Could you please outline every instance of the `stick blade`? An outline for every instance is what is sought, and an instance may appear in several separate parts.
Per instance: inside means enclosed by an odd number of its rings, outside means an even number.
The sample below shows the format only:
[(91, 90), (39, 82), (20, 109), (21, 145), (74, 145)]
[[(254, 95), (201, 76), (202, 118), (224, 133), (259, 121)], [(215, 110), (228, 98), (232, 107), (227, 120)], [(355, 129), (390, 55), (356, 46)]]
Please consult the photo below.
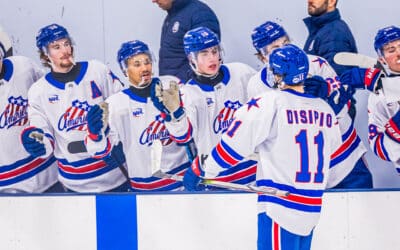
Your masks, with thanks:
[(338, 52), (334, 57), (334, 61), (336, 64), (348, 66), (356, 66), (364, 68), (369, 68), (373, 67), (378, 64), (377, 63), (377, 59), (375, 58), (360, 54), (348, 52)]

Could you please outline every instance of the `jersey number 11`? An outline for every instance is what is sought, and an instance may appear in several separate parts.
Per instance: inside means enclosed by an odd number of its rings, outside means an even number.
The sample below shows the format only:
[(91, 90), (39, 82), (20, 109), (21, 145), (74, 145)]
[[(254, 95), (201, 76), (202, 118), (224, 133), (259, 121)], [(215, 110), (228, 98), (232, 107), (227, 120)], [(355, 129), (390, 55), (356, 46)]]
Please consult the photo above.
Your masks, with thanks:
[(323, 161), (324, 159), (323, 154), (324, 140), (323, 135), (321, 131), (313, 138), (314, 142), (317, 152), (317, 167), (312, 180), (311, 175), (309, 163), (309, 150), (308, 145), (307, 130), (301, 130), (295, 138), (298, 145), (299, 143), (300, 155), (300, 165), (301, 163), (300, 170), (296, 174), (296, 182), (308, 183), (312, 181), (315, 183), (323, 183), (324, 175), (322, 171), (323, 167)]

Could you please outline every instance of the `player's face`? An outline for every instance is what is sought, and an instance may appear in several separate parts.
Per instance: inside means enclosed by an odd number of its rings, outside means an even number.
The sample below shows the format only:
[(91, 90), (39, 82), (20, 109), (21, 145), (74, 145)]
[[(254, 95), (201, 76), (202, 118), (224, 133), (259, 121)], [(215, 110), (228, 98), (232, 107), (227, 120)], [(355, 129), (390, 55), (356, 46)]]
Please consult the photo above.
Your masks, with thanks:
[(197, 53), (196, 59), (197, 61), (197, 71), (201, 74), (207, 75), (211, 75), (212, 76), (217, 74), (219, 70), (221, 63), (221, 59), (220, 61), (221, 56), (219, 46), (215, 46), (208, 48), (201, 51)]
[(140, 86), (145, 86), (151, 82), (152, 72), (152, 61), (149, 55), (145, 54), (141, 53), (143, 54), (139, 54), (132, 57), (127, 60), (127, 72), (126, 72), (130, 82), (135, 86), (142, 87)]
[(308, 12), (310, 16), (319, 16), (327, 12), (329, 12), (335, 9), (335, 6), (336, 0), (308, 0)]
[(53, 42), (49, 44), (47, 48), (49, 60), (51, 61), (51, 63), (53, 71), (63, 73), (69, 72), (69, 70), (73, 67), (74, 63), (72, 52), (72, 47), (71, 42), (68, 38), (64, 38)]
[(277, 48), (280, 48), (290, 43), (289, 37), (288, 36), (284, 36), (280, 38), (279, 38), (270, 44), (265, 47), (265, 52), (266, 62), (268, 62), (269, 55)]
[(400, 73), (400, 40), (396, 40), (385, 45), (383, 48), (382, 53), (383, 51), (383, 56), (390, 69), (391, 70), (395, 72)]
[(157, 3), (160, 8), (164, 10), (168, 10), (171, 8), (172, 4), (172, 1), (174, 0), (152, 0), (153, 3)]

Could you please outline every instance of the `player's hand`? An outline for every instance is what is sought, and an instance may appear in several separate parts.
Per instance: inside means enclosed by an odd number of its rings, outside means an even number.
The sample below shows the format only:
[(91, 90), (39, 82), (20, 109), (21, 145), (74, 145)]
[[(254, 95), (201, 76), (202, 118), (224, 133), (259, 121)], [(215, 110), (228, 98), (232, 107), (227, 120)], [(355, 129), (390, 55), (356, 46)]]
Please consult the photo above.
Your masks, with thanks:
[(186, 171), (183, 180), (183, 184), (186, 190), (191, 191), (199, 191), (204, 190), (204, 186), (200, 184), (202, 179), (201, 177), (200, 177), (203, 171), (201, 169), (200, 162), (200, 158), (196, 157), (192, 164)]
[(21, 134), (21, 140), (24, 147), (27, 152), (33, 156), (36, 157), (42, 156), (46, 154), (46, 148), (43, 142), (44, 134), (43, 130), (39, 128), (31, 127), (27, 127), (29, 128), (24, 129)]
[(338, 114), (349, 101), (354, 93), (354, 90), (349, 86), (342, 86), (337, 90), (333, 91), (332, 93), (327, 99), (328, 104), (331, 106), (335, 113), (336, 114)]
[(382, 87), (381, 78), (385, 76), (384, 72), (377, 68), (363, 68), (355, 67), (342, 73), (340, 77), (340, 81), (344, 84), (346, 84), (356, 89), (366, 89), (372, 92), (376, 92), (378, 90)]
[(385, 126), (385, 132), (390, 138), (399, 143), (400, 143), (400, 111), (398, 111), (388, 122)]
[(309, 78), (305, 79), (304, 84), (304, 92), (320, 98), (325, 99), (327, 98), (330, 92), (330, 85), (320, 76), (315, 75)]
[(151, 90), (151, 98), (155, 107), (164, 114), (167, 121), (176, 120), (180, 120), (184, 115), (184, 110), (182, 106), (179, 89), (179, 79), (175, 77), (171, 76), (162, 76), (152, 83)]
[(108, 112), (105, 106), (103, 107), (99, 105), (95, 104), (97, 105), (92, 106), (89, 111), (87, 115), (87, 119), (88, 129), (89, 138), (94, 141), (99, 141), (103, 138), (101, 134), (102, 130), (107, 124), (106, 125), (108, 118)]
[(114, 145), (110, 153), (105, 157), (101, 159), (106, 162), (108, 166), (112, 168), (116, 168), (120, 166), (126, 162), (125, 154), (124, 154), (123, 150), (123, 146), (122, 142), (120, 142), (116, 145)]

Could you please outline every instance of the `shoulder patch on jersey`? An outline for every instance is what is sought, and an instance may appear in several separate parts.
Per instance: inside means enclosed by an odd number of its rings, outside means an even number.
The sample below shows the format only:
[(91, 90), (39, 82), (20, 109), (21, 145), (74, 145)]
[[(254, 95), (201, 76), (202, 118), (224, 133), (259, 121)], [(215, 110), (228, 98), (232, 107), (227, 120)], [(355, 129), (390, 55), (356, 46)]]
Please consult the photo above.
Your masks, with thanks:
[(92, 98), (94, 99), (99, 97), (102, 96), (102, 93), (100, 89), (95, 82), (96, 81), (91, 81), (90, 84), (91, 84)]
[(320, 57), (318, 57), (311, 62), (318, 62), (318, 63), (321, 68), (323, 64), (326, 64), (326, 61)]

